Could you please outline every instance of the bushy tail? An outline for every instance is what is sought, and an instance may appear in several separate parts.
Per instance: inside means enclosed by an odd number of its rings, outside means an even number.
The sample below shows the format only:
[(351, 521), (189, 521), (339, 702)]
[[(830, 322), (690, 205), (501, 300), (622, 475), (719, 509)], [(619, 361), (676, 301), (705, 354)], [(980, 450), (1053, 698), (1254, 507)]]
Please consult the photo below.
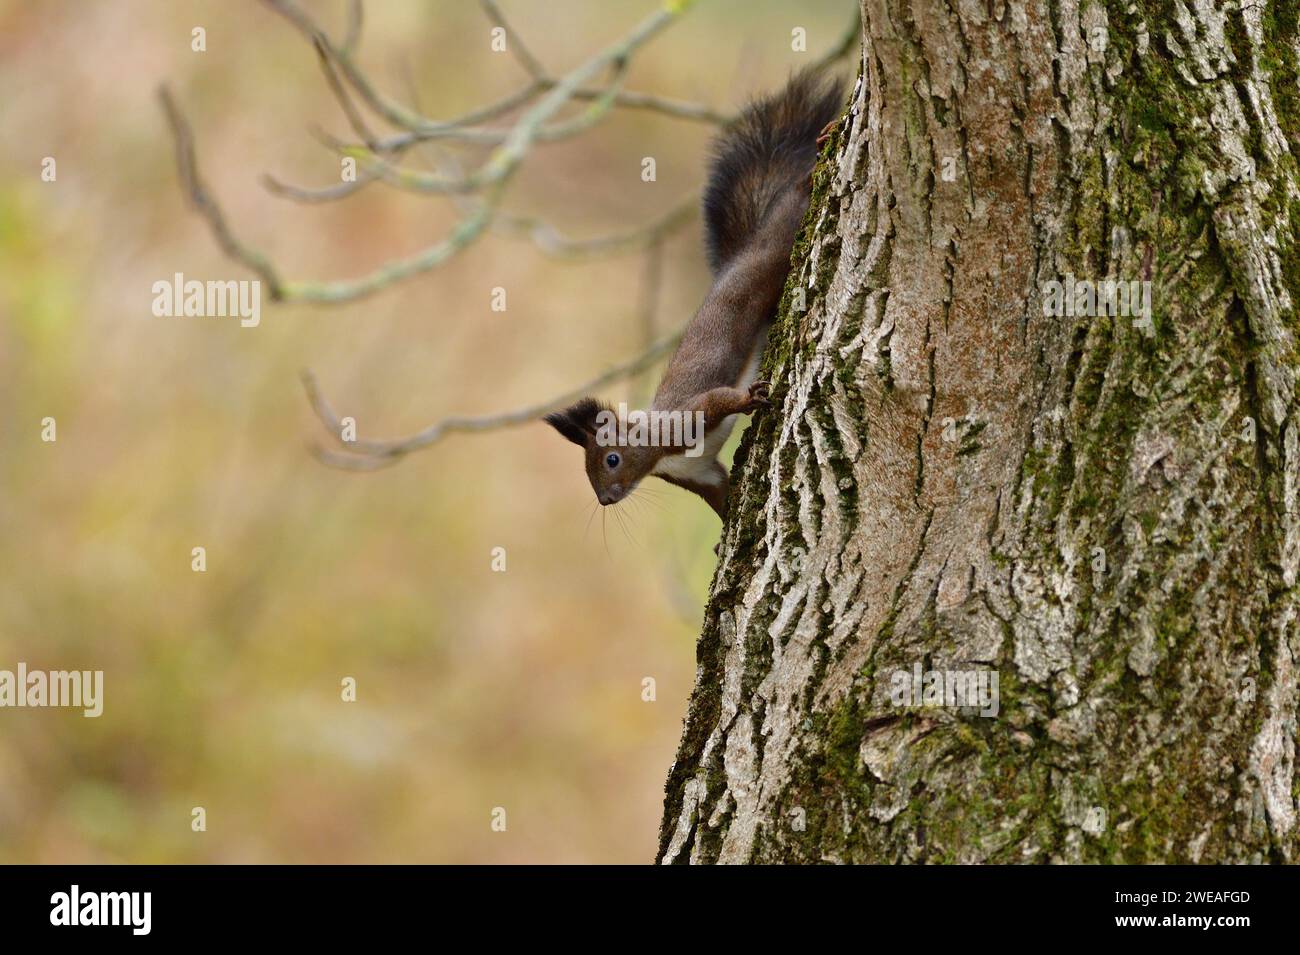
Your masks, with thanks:
[(781, 91), (747, 105), (736, 122), (716, 139), (703, 208), (710, 264), (715, 272), (728, 262), (762, 226), (775, 199), (791, 188), (809, 189), (809, 178), (819, 152), (816, 141), (821, 131), (840, 114), (845, 96), (840, 82), (810, 68), (795, 74)]

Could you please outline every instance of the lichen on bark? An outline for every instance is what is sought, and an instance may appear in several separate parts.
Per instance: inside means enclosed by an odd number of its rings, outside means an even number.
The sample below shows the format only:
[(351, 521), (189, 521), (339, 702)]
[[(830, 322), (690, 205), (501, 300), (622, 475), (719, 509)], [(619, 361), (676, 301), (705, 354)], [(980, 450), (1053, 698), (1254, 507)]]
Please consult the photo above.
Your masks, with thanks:
[[(827, 150), (766, 361), (774, 406), (752, 424), (737, 452), (731, 514), (698, 648), (699, 667), (678, 757), (669, 776), (659, 859), (664, 862), (1295, 862), (1300, 854), (1295, 740), (1300, 648), (1300, 442), (1297, 407), (1300, 184), (1300, 32), (1294, 3), (1209, 0), (994, 3), (864, 0), (864, 65), (839, 131)], [(951, 708), (894, 705), (890, 676), (920, 665), (997, 670), (1001, 705), (994, 719)], [(1151, 318), (1044, 315), (1043, 289), (1066, 278), (1151, 282)]]

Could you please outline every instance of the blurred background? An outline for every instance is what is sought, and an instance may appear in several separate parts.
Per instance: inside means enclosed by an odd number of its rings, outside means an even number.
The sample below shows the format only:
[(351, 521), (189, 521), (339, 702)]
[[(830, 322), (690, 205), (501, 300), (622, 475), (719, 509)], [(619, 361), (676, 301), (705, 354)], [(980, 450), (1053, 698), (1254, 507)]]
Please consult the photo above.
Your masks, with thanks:
[[(374, 184), (338, 204), (300, 205), (267, 193), (263, 173), (312, 187), (338, 183), (338, 160), (310, 136), (311, 125), (353, 139), (307, 41), (256, 0), (0, 0), (0, 668), (104, 670), (104, 716), (91, 720), (70, 709), (0, 709), (0, 862), (649, 862), (694, 671), (694, 647), (720, 525), (702, 501), (659, 481), (602, 523), (576, 449), (542, 424), (449, 439), (384, 471), (359, 474), (326, 469), (308, 450), (323, 434), (304, 398), (298, 371), (311, 366), (338, 414), (355, 416), (362, 437), (403, 436), (445, 415), (505, 411), (559, 394), (642, 351), (647, 334), (666, 334), (690, 316), (708, 285), (697, 217), (665, 243), (653, 299), (643, 253), (568, 264), (544, 256), (528, 239), (493, 231), (442, 267), (347, 306), (273, 305), (263, 293), (261, 326), (241, 329), (237, 318), (157, 318), (150, 312), (156, 280), (255, 278), (225, 257), (182, 197), (156, 87), (167, 81), (194, 128), (201, 171), (242, 239), (271, 256), (287, 280), (353, 278), (443, 239), (459, 218), (453, 202)], [(700, 190), (712, 125), (621, 109), (580, 137), (533, 149), (503, 204), (580, 239), (635, 228)], [(854, 0), (712, 0), (700, 3), (636, 56), (626, 86), (731, 111), (837, 44), (853, 16)], [(490, 48), (490, 23), (471, 0), (370, 1), (358, 58), (380, 90), (442, 120), (491, 102), (526, 84), (519, 62)], [(626, 35), (656, 4), (637, 0), (500, 0), (513, 27), (554, 76)], [(342, 1), (301, 3), (337, 39), (347, 18)], [(601, 393), (614, 401), (652, 393), (659, 369)], [(412, 167), (429, 169), (442, 157), (429, 150), (408, 155)], [(57, 419), (57, 442), (41, 442), (41, 419)], [(656, 157), (657, 181), (641, 181), (643, 156)], [(207, 832), (191, 831), (191, 809), (206, 809)], [(195, 546), (207, 548), (207, 572), (190, 569)], [(793, 28), (807, 30), (807, 53), (791, 50)], [(493, 287), (507, 289), (507, 311), (491, 310)], [(206, 53), (190, 50), (193, 27), (206, 30)], [(43, 158), (57, 159), (57, 181), (41, 181)], [(472, 169), (485, 152), (466, 148), (454, 155)], [(356, 679), (357, 702), (341, 701), (343, 678)], [(491, 830), (493, 807), (506, 808), (506, 832)], [(506, 572), (492, 571), (495, 547), (506, 549)], [(643, 702), (644, 678), (656, 680), (656, 701)]]

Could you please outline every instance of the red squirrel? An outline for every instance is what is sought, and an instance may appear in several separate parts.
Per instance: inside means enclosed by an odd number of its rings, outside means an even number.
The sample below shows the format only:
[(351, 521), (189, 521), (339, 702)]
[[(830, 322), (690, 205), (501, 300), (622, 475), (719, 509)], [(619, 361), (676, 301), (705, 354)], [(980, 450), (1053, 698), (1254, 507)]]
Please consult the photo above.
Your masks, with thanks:
[(817, 159), (820, 134), (838, 118), (843, 98), (840, 86), (809, 69), (795, 75), (781, 91), (750, 104), (715, 141), (703, 204), (706, 244), (714, 280), (703, 302), (687, 326), (647, 411), (617, 412), (589, 397), (545, 418), (560, 434), (584, 449), (586, 473), (601, 505), (612, 505), (630, 495), (644, 477), (651, 475), (696, 493), (726, 522), (729, 474), (717, 457), (739, 414), (748, 414), (767, 404), (769, 383), (755, 380), (763, 346), (789, 271), (792, 246), (810, 200), (810, 178)]

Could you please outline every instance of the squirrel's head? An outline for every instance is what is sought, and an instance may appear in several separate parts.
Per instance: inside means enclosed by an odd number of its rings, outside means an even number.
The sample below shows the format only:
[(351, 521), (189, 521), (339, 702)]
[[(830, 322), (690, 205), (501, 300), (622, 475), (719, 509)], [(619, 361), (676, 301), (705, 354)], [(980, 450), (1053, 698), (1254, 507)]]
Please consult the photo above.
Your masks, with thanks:
[(632, 492), (643, 477), (650, 473), (663, 455), (663, 448), (651, 446), (633, 446), (621, 442), (616, 412), (591, 398), (584, 398), (568, 408), (547, 415), (544, 420), (566, 438), (584, 449), (586, 471), (600, 505), (616, 504)]

